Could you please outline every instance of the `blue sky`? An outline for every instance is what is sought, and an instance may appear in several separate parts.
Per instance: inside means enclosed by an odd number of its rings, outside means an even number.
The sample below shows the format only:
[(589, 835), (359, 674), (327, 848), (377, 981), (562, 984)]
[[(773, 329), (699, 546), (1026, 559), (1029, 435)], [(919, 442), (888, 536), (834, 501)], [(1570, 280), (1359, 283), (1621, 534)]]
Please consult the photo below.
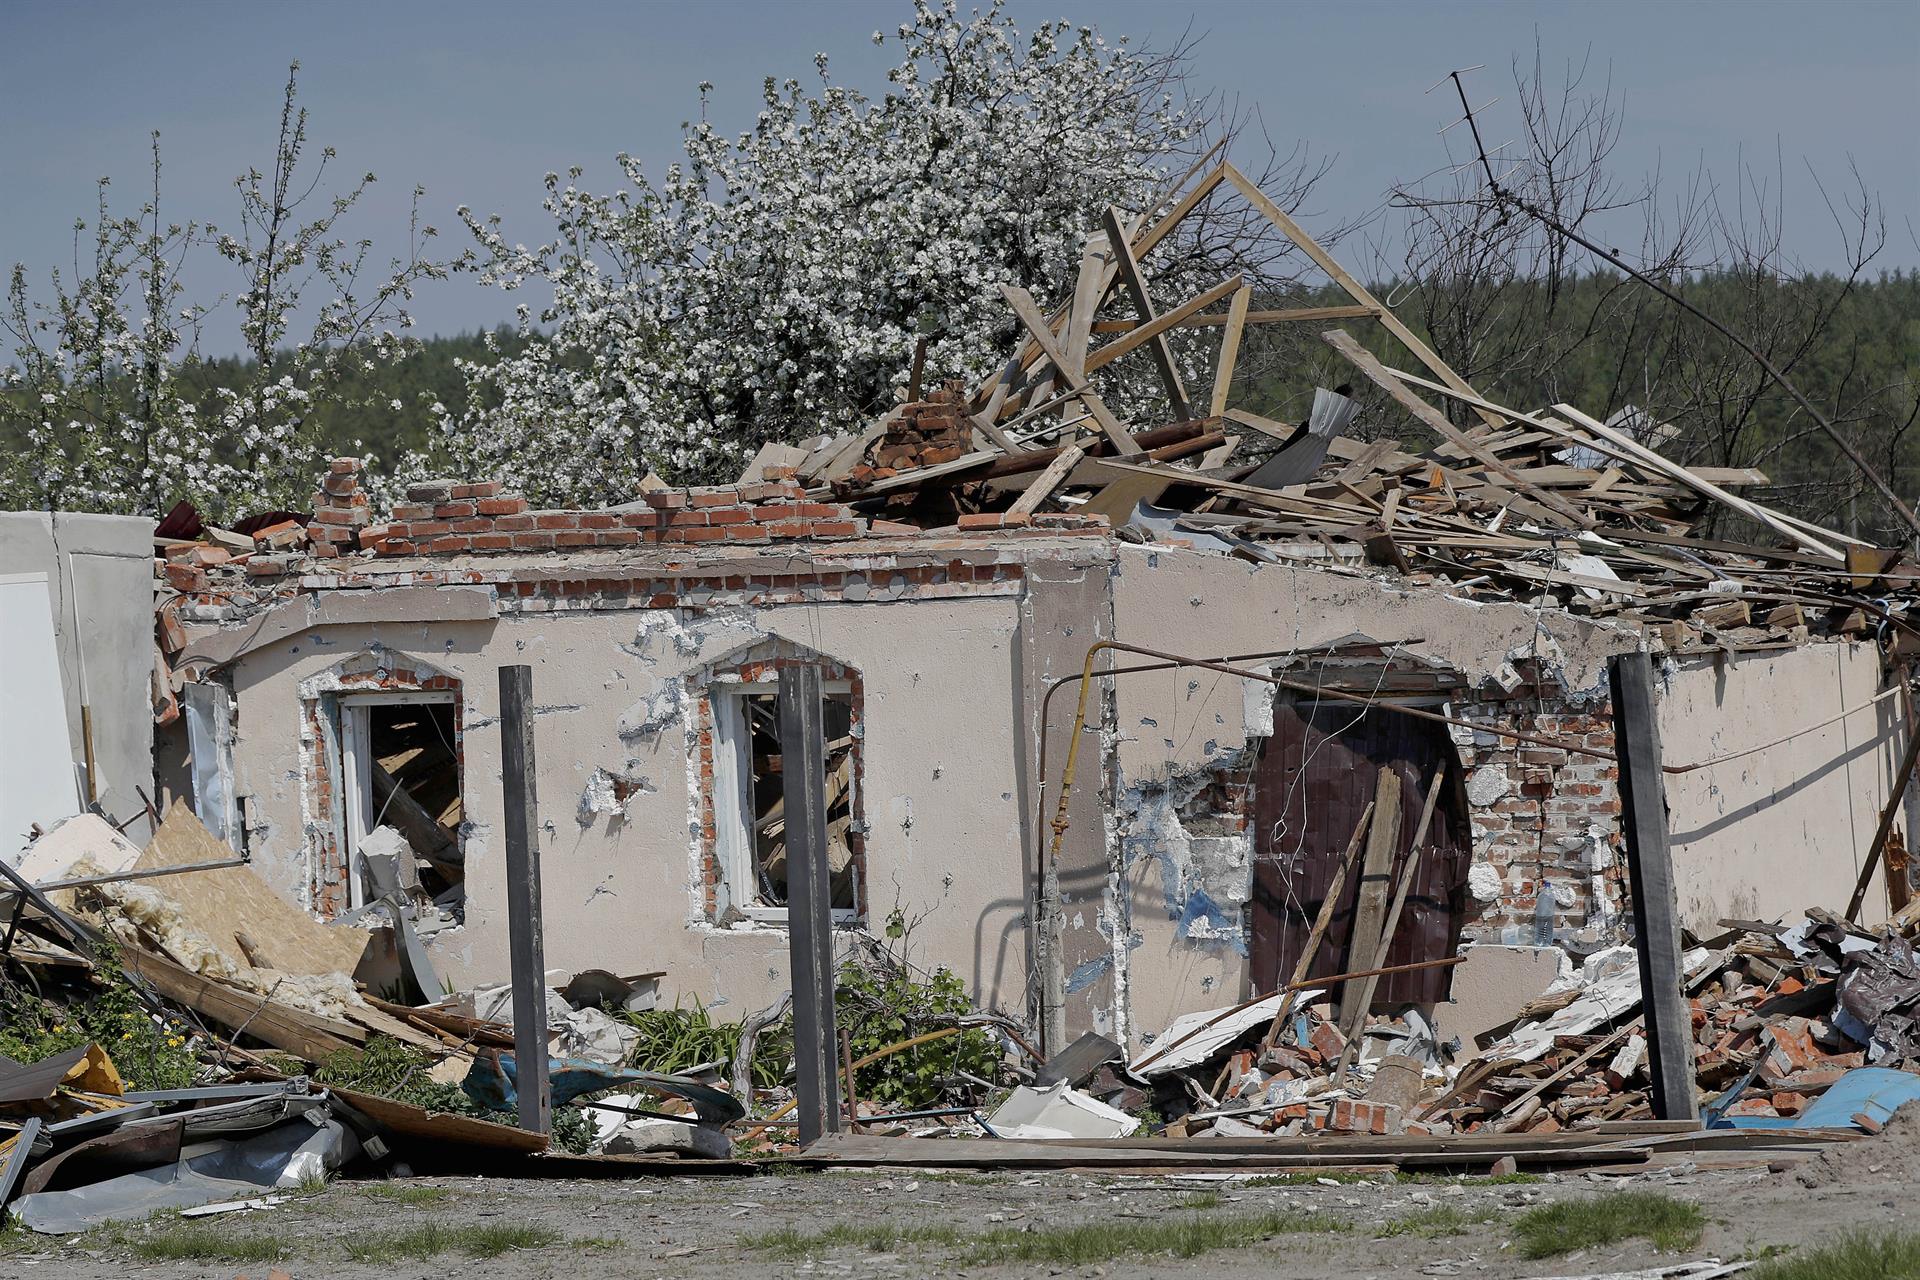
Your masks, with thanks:
[[(381, 177), (350, 229), (398, 245), (413, 183), (427, 186), (426, 210), (450, 243), (458, 239), (455, 205), (503, 214), (508, 237), (532, 243), (548, 233), (538, 207), (542, 174), (579, 162), (602, 186), (613, 183), (611, 156), (628, 150), (656, 174), (675, 153), (680, 123), (698, 109), (696, 83), (712, 80), (714, 121), (729, 130), (751, 121), (763, 75), (808, 77), (816, 50), (829, 54), (839, 79), (873, 87), (890, 57), (867, 38), (902, 21), (905, 3), (883, 2), (647, 4), (332, 0), (328, 3), (0, 3), (0, 263), (24, 262), (36, 278), (72, 258), (72, 219), (92, 211), (94, 178), (112, 174), (118, 198), (133, 204), (145, 187), (149, 130), (161, 129), (169, 216), (237, 222), (231, 179), (248, 165), (268, 163), (286, 62), (298, 57), (314, 143), (336, 146), (343, 180), (370, 169)], [(1376, 209), (1388, 187), (1434, 168), (1445, 156), (1435, 131), (1458, 113), (1446, 92), (1424, 93), (1451, 68), (1481, 63), (1475, 103), (1500, 94), (1489, 127), (1496, 140), (1512, 136), (1509, 62), (1540, 43), (1549, 65), (1584, 59), (1624, 97), (1626, 117), (1614, 164), (1629, 179), (1656, 168), (1676, 179), (1702, 164), (1725, 185), (1743, 159), (1760, 166), (1770, 194), (1783, 169), (1788, 251), (1817, 268), (1839, 261), (1838, 238), (1807, 167), (1841, 190), (1850, 156), (1887, 206), (1890, 239), (1881, 266), (1920, 267), (1920, 152), (1912, 137), (1920, 103), (1920, 1), (1824, 0), (1820, 3), (1465, 0), (1455, 3), (1234, 3), (1221, 0), (1012, 0), (1022, 25), (1057, 16), (1163, 47), (1187, 33), (1198, 38), (1192, 78), (1254, 110), (1283, 150), (1299, 140), (1336, 163), (1308, 210), (1312, 227)], [(430, 290), (415, 308), (425, 332), (466, 330), (505, 317), (510, 300), (464, 281)]]

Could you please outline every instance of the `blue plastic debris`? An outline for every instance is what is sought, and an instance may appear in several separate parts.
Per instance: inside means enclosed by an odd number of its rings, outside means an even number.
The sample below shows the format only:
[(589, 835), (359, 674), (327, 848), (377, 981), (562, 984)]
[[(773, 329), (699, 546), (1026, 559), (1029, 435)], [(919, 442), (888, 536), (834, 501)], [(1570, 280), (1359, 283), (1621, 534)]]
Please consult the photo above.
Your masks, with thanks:
[(1878, 1125), (1884, 1125), (1903, 1104), (1920, 1100), (1920, 1075), (1888, 1068), (1863, 1067), (1850, 1070), (1816, 1099), (1797, 1117), (1719, 1115), (1707, 1127), (1752, 1129), (1860, 1127), (1853, 1118), (1863, 1114)]

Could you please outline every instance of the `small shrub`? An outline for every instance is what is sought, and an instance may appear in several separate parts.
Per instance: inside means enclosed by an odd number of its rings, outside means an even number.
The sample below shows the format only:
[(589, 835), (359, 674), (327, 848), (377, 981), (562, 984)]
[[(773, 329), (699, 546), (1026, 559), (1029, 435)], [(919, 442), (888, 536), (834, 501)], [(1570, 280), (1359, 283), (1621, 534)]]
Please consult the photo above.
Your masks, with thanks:
[(1847, 1235), (1824, 1247), (1793, 1251), (1789, 1256), (1771, 1258), (1747, 1274), (1750, 1280), (1909, 1280), (1920, 1275), (1920, 1234), (1890, 1230), (1864, 1230)]
[(0, 1054), (27, 1065), (63, 1051), (97, 1042), (113, 1061), (128, 1090), (183, 1088), (193, 1084), (199, 1065), (191, 1044), (195, 1031), (173, 1017), (158, 1022), (122, 974), (110, 943), (90, 984), (62, 1004), (0, 978)]
[[(840, 1026), (849, 1032), (854, 1061), (917, 1036), (953, 1025), (955, 1018), (974, 1011), (962, 980), (943, 966), (922, 981), (902, 965), (881, 971), (850, 961), (838, 972), (836, 1015)], [(968, 1030), (887, 1056), (856, 1071), (856, 1082), (860, 1098), (906, 1108), (926, 1107), (940, 1103), (961, 1071), (990, 1080), (1000, 1072), (1001, 1056), (991, 1037), (979, 1030)]]

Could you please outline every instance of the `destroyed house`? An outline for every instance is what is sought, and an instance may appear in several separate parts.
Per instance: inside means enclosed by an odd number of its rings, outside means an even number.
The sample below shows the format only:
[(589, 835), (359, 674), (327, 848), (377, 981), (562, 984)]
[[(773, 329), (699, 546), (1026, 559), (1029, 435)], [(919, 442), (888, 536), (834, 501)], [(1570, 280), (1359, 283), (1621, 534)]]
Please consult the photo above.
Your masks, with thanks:
[[(285, 899), (329, 919), (401, 892), (438, 981), (455, 990), (507, 979), (499, 670), (531, 667), (547, 964), (662, 975), (664, 997), (759, 1010), (789, 987), (779, 672), (816, 667), (833, 920), (843, 935), (905, 929), (915, 964), (951, 968), (980, 1005), (1032, 1020), (1050, 1047), (1089, 1028), (1143, 1050), (1176, 1019), (1308, 978), (1386, 968), (1360, 1002), (1469, 1045), (1587, 957), (1630, 938), (1610, 659), (1652, 654), (1676, 908), (1692, 933), (1839, 901), (1858, 880), (1869, 922), (1906, 903), (1906, 864), (1881, 815), (1903, 811), (1910, 565), (1736, 494), (1767, 481), (1751, 470), (1683, 468), (1655, 451), (1665, 429), (1635, 411), (1521, 410), (1479, 396), (1233, 168), (1222, 164), (1160, 220), (1114, 218), (1090, 237), (1074, 301), (1048, 316), (1020, 289), (1005, 290), (1023, 336), (993, 379), (908, 394), (866, 432), (762, 449), (736, 485), (651, 490), (606, 511), (537, 510), (490, 479), (422, 484), (377, 519), (350, 458), (333, 463), (308, 518), (259, 528), (239, 557), (171, 546), (159, 612), (168, 687), (206, 722), (162, 731), (159, 782), (237, 847)], [(1137, 260), (1223, 183), (1235, 188), (1354, 296), (1353, 307), (1256, 313), (1238, 277), (1169, 308), (1149, 297)], [(1433, 376), (1391, 368), (1338, 328), (1322, 335), (1376, 400), (1324, 388), (1297, 425), (1233, 407), (1235, 354), (1250, 324), (1379, 323)], [(1093, 373), (1124, 356), (1156, 371), (1167, 401), (1140, 430), (1106, 404)], [(1166, 343), (1174, 328), (1221, 329), (1211, 388), (1189, 387)], [(1693, 533), (1713, 511), (1763, 533), (1751, 543)]]

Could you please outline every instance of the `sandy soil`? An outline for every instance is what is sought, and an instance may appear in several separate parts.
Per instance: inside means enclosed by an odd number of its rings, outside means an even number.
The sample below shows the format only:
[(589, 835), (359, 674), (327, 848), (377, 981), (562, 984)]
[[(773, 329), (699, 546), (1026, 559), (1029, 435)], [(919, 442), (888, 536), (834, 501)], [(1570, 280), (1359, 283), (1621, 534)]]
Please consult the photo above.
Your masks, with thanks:
[[(1751, 1256), (1767, 1246), (1816, 1244), (1849, 1227), (1893, 1225), (1920, 1230), (1908, 1180), (1920, 1137), (1903, 1132), (1851, 1146), (1804, 1185), (1798, 1170), (1693, 1171), (1622, 1178), (1580, 1174), (1525, 1184), (1490, 1185), (1485, 1179), (1276, 1187), (1184, 1178), (1045, 1175), (902, 1176), (899, 1172), (833, 1172), (724, 1179), (665, 1178), (617, 1181), (418, 1179), (399, 1185), (447, 1187), (447, 1199), (427, 1206), (396, 1203), (351, 1180), (274, 1208), (203, 1220), (234, 1236), (268, 1232), (290, 1243), (294, 1256), (279, 1267), (296, 1280), (325, 1277), (437, 1278), (473, 1272), (502, 1280), (566, 1277), (987, 1276), (1103, 1276), (1116, 1280), (1179, 1275), (1256, 1275), (1275, 1278), (1469, 1276), (1498, 1280), (1589, 1275), (1713, 1257)], [(895, 1254), (838, 1248), (812, 1260), (790, 1261), (748, 1248), (742, 1237), (783, 1227), (812, 1232), (835, 1222), (948, 1225), (967, 1235), (1000, 1227), (1135, 1222), (1175, 1214), (1201, 1217), (1283, 1207), (1333, 1213), (1352, 1226), (1343, 1235), (1283, 1235), (1251, 1248), (1212, 1252), (1193, 1259), (1119, 1256), (1097, 1265), (1064, 1268), (1032, 1264), (966, 1268), (947, 1248), (906, 1248)], [(1632, 1187), (1664, 1189), (1702, 1204), (1712, 1223), (1698, 1248), (1681, 1257), (1663, 1257), (1640, 1240), (1532, 1263), (1512, 1256), (1507, 1224), (1530, 1207), (1556, 1199)], [(455, 1254), (366, 1266), (348, 1261), (343, 1241), (358, 1233), (437, 1220), (449, 1223), (525, 1222), (546, 1225), (577, 1243), (476, 1261)], [(0, 1255), (0, 1274), (44, 1280), (267, 1276), (266, 1264), (141, 1263), (91, 1237), (33, 1245)], [(1440, 1204), (1495, 1220), (1462, 1235), (1380, 1237), (1383, 1224)], [(1218, 1206), (1197, 1209), (1181, 1204), (1208, 1190), (1220, 1193)]]

